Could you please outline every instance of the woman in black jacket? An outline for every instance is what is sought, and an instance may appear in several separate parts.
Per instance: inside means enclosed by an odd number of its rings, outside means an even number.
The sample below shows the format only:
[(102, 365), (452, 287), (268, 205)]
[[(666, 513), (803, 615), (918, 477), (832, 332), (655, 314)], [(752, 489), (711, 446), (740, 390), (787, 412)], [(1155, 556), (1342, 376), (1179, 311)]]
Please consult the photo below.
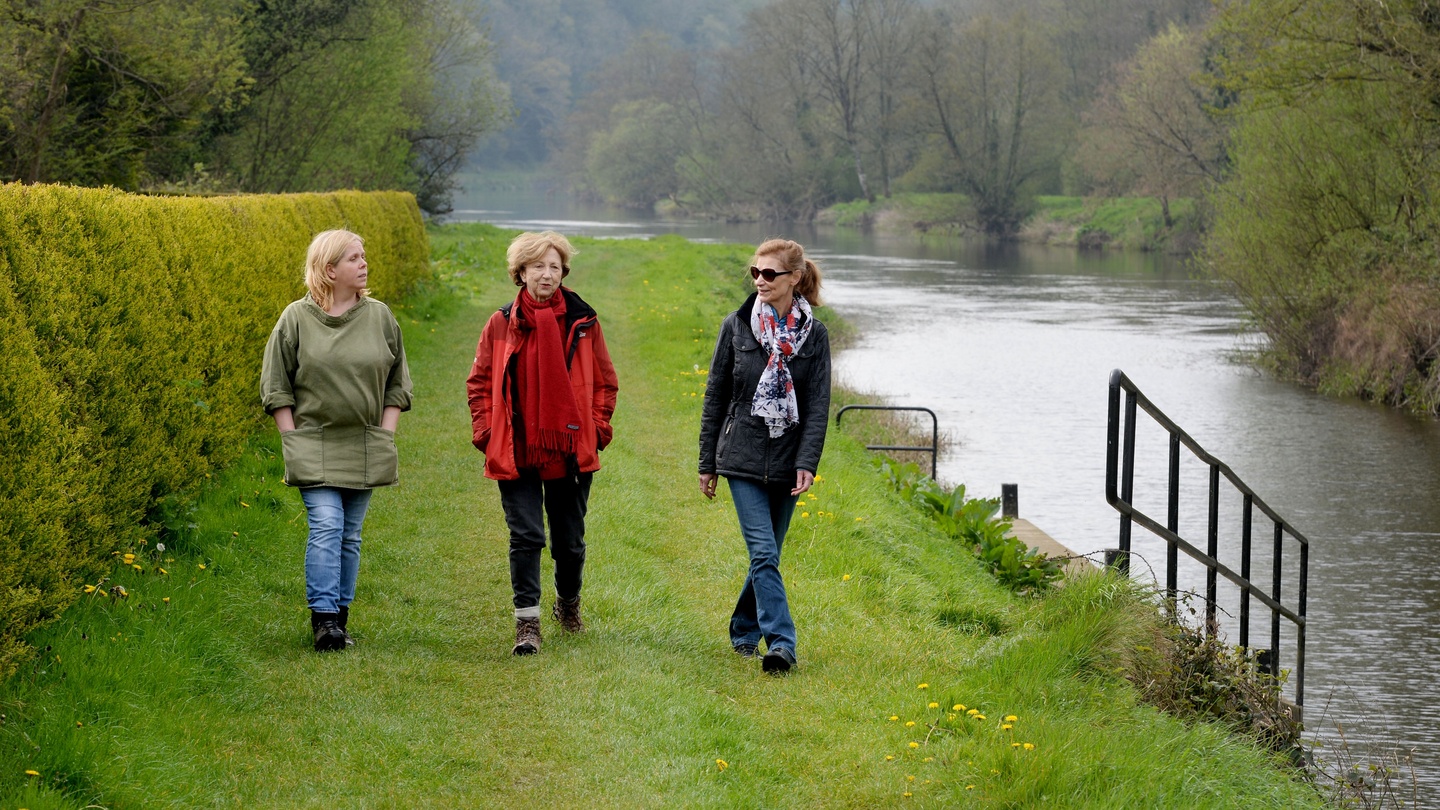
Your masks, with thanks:
[(830, 392), (830, 357), (828, 331), (813, 315), (812, 306), (820, 306), (821, 273), (815, 263), (805, 257), (803, 247), (791, 240), (771, 239), (758, 246), (750, 270), (757, 291), (723, 321), (710, 368), (700, 430), (699, 485), (705, 497), (714, 499), (719, 474), (727, 479), (749, 555), (749, 571), (730, 623), (731, 644), (736, 653), (749, 657), (757, 656), (762, 635), (768, 647), (761, 666), (768, 673), (784, 673), (795, 665), (796, 636), (779, 567), (781, 549), (798, 497), (812, 486), (822, 451), (827, 427)]

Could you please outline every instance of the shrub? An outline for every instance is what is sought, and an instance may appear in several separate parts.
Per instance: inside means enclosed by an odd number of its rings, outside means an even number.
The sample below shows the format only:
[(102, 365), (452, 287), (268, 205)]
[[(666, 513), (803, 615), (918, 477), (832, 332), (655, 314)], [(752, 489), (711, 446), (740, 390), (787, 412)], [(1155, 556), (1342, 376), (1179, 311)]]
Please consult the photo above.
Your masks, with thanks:
[(258, 373), (262, 346), (281, 309), (303, 293), (303, 254), (315, 231), (344, 226), (366, 236), (372, 288), (380, 299), (403, 295), (428, 272), (428, 241), (413, 196), (400, 193), (340, 193), (206, 198), (144, 197), (110, 189), (0, 185), (0, 444), (7, 452), (0, 474), (0, 678), (15, 667), (23, 633), (60, 613), (109, 552), (149, 534), (194, 493), (206, 472), (229, 461), (257, 423)]

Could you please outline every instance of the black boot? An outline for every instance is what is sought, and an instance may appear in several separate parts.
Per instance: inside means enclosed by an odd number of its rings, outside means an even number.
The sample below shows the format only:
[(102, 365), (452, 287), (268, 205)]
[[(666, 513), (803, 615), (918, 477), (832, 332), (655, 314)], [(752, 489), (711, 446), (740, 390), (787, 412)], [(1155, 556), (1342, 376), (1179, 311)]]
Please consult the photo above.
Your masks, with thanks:
[(339, 610), (337, 623), (340, 629), (345, 636), (345, 647), (354, 646), (355, 642), (348, 632), (348, 627), (349, 605), (338, 607)]
[(314, 637), (314, 648), (317, 652), (341, 650), (345, 648), (346, 635), (340, 628), (338, 623), (339, 613), (325, 613), (312, 611), (311, 620)]

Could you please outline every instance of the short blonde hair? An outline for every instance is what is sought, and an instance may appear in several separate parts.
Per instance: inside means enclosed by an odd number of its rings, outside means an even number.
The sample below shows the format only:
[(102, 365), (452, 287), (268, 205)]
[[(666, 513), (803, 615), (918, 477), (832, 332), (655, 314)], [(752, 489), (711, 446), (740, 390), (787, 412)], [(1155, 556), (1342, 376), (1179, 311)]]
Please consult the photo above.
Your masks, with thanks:
[(528, 232), (522, 233), (514, 238), (507, 249), (507, 262), (509, 275), (516, 286), (524, 286), (519, 274), (525, 265), (539, 260), (553, 247), (560, 256), (562, 267), (562, 278), (566, 277), (570, 271), (569, 261), (577, 252), (566, 238), (557, 232), (548, 230), (541, 232)]
[[(305, 282), (312, 298), (322, 309), (328, 309), (333, 304), (334, 294), (334, 284), (325, 271), (339, 262), (350, 245), (359, 242), (363, 247), (364, 239), (358, 235), (345, 229), (335, 229), (321, 232), (314, 237), (307, 251), (304, 275)], [(368, 288), (360, 291), (360, 297), (366, 296), (369, 292)]]
[(798, 278), (794, 291), (802, 296), (813, 306), (822, 306), (821, 293), (822, 275), (819, 266), (805, 255), (803, 246), (791, 240), (773, 238), (765, 241), (757, 247), (752, 262), (764, 256), (773, 256), (779, 259), (784, 269), (797, 274)]

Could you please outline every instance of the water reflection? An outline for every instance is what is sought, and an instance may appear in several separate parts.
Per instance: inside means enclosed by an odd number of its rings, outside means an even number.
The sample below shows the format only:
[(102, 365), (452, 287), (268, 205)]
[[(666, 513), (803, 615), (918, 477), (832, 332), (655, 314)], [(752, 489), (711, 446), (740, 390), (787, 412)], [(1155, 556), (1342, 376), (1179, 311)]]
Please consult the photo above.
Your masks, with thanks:
[[(974, 494), (998, 495), (1001, 482), (1019, 483), (1021, 513), (1080, 553), (1097, 552), (1116, 543), (1118, 518), (1103, 496), (1107, 380), (1112, 368), (1121, 368), (1167, 413), (1311, 539), (1306, 699), (1309, 725), (1324, 732), (1342, 723), (1349, 741), (1415, 747), (1422, 791), (1440, 792), (1440, 708), (1434, 703), (1440, 662), (1440, 564), (1440, 424), (1358, 402), (1329, 399), (1268, 378), (1232, 358), (1256, 344), (1236, 301), (1177, 262), (1163, 257), (802, 228), (785, 232), (816, 252), (826, 269), (827, 301), (859, 327), (859, 338), (837, 358), (837, 375), (848, 385), (881, 394), (894, 404), (930, 406), (957, 442), (940, 464), (941, 478), (965, 482)], [(480, 201), (455, 217), (604, 237), (676, 233), (693, 239), (753, 243), (776, 233), (774, 226), (642, 221), (625, 212), (582, 211), (557, 202), (510, 196)], [(1207, 512), (1204, 465), (1182, 466), (1181, 534), (1203, 539)], [(1136, 504), (1163, 515), (1164, 435), (1156, 431), (1154, 454), (1139, 457)], [(1239, 541), (1238, 497), (1222, 498), (1222, 561), (1236, 561)], [(1136, 570), (1164, 571), (1164, 544), (1136, 531)], [(1269, 532), (1257, 522), (1255, 571), (1269, 572)], [(1181, 588), (1203, 589), (1203, 568), (1181, 561)], [(1269, 620), (1252, 605), (1252, 643), (1268, 645)], [(1294, 633), (1285, 624), (1281, 661), (1293, 661)], [(1223, 603), (1233, 638), (1236, 599)]]

